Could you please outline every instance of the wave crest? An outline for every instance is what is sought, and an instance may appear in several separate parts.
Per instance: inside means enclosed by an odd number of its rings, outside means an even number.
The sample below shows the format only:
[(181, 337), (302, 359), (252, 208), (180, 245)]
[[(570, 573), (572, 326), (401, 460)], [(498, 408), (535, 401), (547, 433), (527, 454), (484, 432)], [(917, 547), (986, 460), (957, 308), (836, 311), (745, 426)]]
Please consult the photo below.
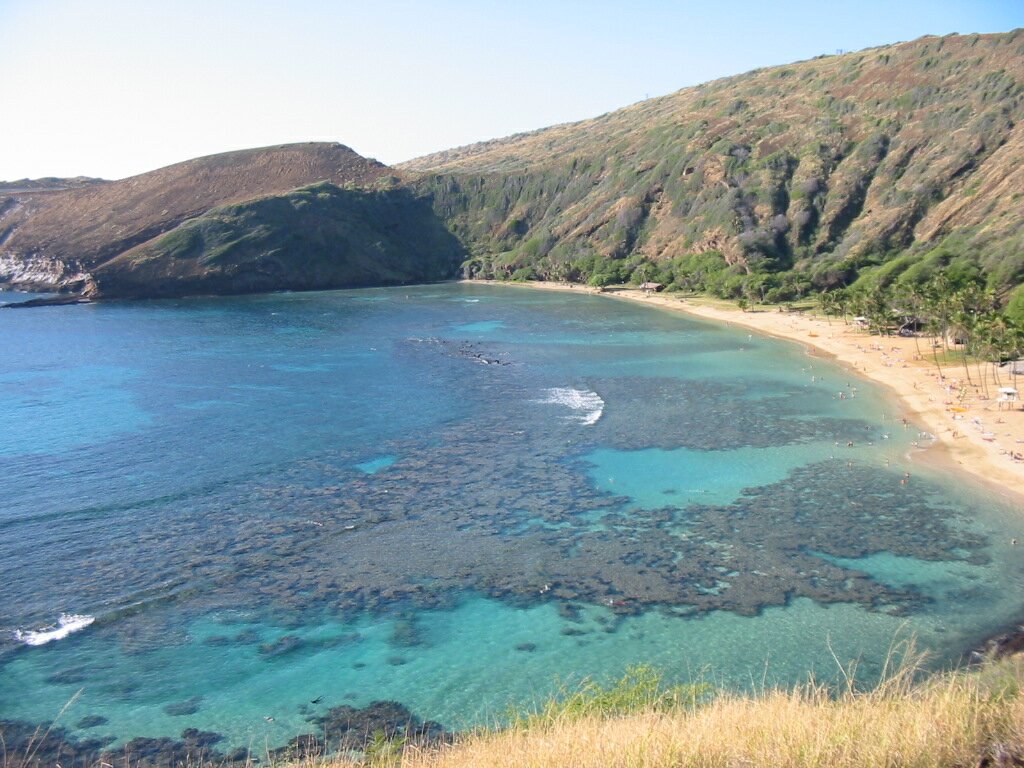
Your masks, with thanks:
[(565, 387), (545, 389), (546, 398), (539, 402), (561, 405), (568, 407), (575, 412), (567, 418), (589, 425), (595, 424), (602, 417), (605, 402), (596, 392)]
[(62, 639), (75, 632), (85, 628), (95, 621), (95, 617), (87, 615), (70, 614), (62, 613), (59, 618), (56, 626), (51, 626), (36, 630), (16, 630), (14, 634), (16, 640), (31, 646), (39, 646), (53, 641)]

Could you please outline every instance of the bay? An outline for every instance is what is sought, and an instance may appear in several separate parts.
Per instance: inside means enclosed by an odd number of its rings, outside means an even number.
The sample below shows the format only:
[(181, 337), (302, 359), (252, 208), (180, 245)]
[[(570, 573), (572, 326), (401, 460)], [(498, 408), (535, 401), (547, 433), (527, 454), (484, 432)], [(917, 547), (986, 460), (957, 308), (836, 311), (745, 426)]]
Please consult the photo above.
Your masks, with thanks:
[[(855, 661), (865, 681), (880, 671), (894, 643), (914, 637), (940, 667), (1019, 616), (1022, 569), (1010, 542), (1018, 524), (1014, 511), (978, 485), (934, 471), (910, 456), (929, 441), (884, 394), (795, 345), (600, 297), (471, 285), (440, 286), (53, 307), (0, 313), (0, 718), (49, 724), (74, 697), (61, 722), (78, 737), (178, 736), (186, 727), (219, 732), (230, 746), (281, 746), (331, 707), (393, 700), (452, 729), (490, 722), (586, 677), (613, 679), (634, 663), (651, 663), (675, 678), (740, 688), (840, 676), (837, 664)], [(61, 614), (95, 618), (74, 632), (60, 633)], [(47, 630), (64, 636), (35, 646)]]

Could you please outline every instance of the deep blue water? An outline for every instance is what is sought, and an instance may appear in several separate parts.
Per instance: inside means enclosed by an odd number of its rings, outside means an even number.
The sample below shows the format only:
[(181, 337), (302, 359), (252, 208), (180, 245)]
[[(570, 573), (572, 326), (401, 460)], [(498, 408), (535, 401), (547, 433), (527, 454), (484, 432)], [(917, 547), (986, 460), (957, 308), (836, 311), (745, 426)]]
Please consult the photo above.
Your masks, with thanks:
[[(478, 286), (449, 286), (71, 306), (0, 312), (0, 719), (48, 722), (81, 690), (60, 721), (78, 736), (175, 736), (188, 727), (219, 731), (230, 745), (277, 745), (311, 728), (309, 718), (338, 705), (393, 699), (454, 729), (488, 721), (585, 676), (613, 677), (637, 662), (652, 663), (682, 681), (704, 675), (718, 684), (736, 686), (836, 676), (835, 656), (871, 677), (895, 640), (912, 636), (942, 664), (1019, 616), (1023, 572), (1008, 543), (1019, 531), (1015, 512), (963, 478), (943, 477), (909, 455), (920, 436), (895, 405), (865, 383), (793, 345), (601, 297)], [(92, 625), (41, 646), (24, 643), (66, 613), (94, 617)], [(76, 728), (88, 714), (106, 722)]]

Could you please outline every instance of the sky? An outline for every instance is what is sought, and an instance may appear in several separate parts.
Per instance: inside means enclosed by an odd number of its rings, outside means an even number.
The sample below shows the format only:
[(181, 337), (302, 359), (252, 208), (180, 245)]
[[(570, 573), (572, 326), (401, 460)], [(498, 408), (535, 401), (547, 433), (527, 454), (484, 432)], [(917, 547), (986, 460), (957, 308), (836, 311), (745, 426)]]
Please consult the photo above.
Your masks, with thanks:
[(789, 0), (782, 2), (735, 0), (588, 0), (366, 0), (362, 2), (299, 0), (0, 0), (0, 180), (76, 175), (122, 178), (193, 157), (237, 149), (301, 141), (336, 141), (388, 164), (440, 150), (594, 116), (684, 87), (753, 69), (938, 34), (1007, 31), (1024, 25), (1024, 0)]

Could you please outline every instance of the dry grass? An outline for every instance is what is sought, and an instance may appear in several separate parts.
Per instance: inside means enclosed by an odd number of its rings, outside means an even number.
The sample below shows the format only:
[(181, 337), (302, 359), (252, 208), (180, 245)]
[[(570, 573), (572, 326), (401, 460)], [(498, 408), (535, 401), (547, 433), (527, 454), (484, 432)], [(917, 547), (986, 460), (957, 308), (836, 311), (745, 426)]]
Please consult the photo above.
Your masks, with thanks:
[[(866, 692), (848, 690), (840, 694), (812, 685), (784, 691), (774, 690), (751, 696), (723, 694), (696, 708), (680, 707), (615, 716), (562, 714), (529, 718), (505, 730), (468, 735), (449, 747), (409, 748), (398, 758), (366, 761), (409, 768), (521, 768), (567, 766), (574, 768), (760, 767), (869, 768), (876, 766), (955, 767), (1024, 765), (1024, 700), (1021, 695), (1024, 663), (1019, 659), (989, 664), (979, 670), (941, 675), (916, 684), (913, 666), (905, 666), (879, 688)], [(317, 768), (344, 768), (353, 762), (316, 762)]]

